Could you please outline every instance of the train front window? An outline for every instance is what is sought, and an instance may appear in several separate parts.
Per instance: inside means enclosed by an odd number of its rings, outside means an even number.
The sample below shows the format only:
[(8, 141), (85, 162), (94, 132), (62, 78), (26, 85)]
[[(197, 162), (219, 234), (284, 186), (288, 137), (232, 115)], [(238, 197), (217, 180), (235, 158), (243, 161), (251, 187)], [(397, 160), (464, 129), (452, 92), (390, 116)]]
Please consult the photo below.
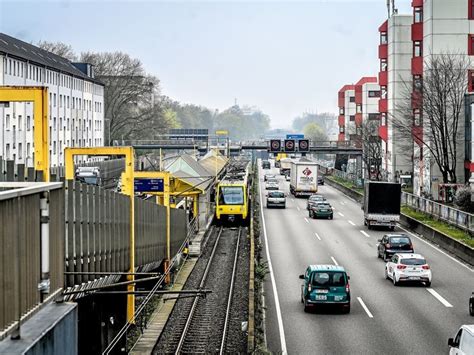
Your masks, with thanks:
[(220, 188), (221, 194), (220, 192), (219, 203), (221, 205), (240, 205), (244, 203), (244, 200), (243, 187), (228, 187), (224, 186)]

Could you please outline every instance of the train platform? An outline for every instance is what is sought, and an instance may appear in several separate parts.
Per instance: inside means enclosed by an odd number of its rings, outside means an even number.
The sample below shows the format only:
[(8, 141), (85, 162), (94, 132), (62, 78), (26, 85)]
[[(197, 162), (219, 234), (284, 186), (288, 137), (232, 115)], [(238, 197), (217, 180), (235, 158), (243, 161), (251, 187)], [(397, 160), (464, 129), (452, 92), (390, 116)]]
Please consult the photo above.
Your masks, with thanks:
[[(168, 298), (173, 298), (177, 295), (169, 294), (171, 295), (165, 295), (160, 301), (157, 308), (152, 315), (148, 326), (133, 348), (131, 349), (130, 354), (135, 355), (139, 355), (152, 354), (155, 345), (160, 336), (177, 301), (177, 299), (173, 299), (165, 301)], [(170, 290), (175, 291), (180, 291), (182, 290), (198, 259), (194, 257), (189, 257), (182, 266), (177, 275), (174, 283)]]

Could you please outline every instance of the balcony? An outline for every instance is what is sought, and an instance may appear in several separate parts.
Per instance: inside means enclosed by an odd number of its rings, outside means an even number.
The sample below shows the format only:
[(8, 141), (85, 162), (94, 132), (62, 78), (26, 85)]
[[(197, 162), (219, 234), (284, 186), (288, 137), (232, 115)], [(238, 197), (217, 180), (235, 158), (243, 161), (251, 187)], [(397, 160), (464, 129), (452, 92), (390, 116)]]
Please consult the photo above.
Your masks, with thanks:
[(412, 0), (412, 2), (411, 6), (414, 7), (423, 7), (423, 4), (424, 0)]
[(345, 137), (344, 133), (339, 133), (338, 137), (338, 141), (341, 142), (345, 141)]
[(383, 141), (387, 142), (388, 140), (388, 131), (387, 126), (379, 126), (378, 131), (379, 136)]
[(378, 102), (379, 107), (378, 111), (381, 113), (387, 113), (388, 111), (388, 99), (379, 99), (379, 104)]
[(420, 109), (422, 106), (422, 95), (420, 92), (414, 91), (416, 92), (412, 92), (411, 97), (411, 105), (412, 109)]
[(362, 113), (358, 113), (356, 114), (355, 115), (355, 123), (356, 127), (360, 127), (362, 124), (363, 119), (362, 117)]
[(379, 51), (378, 58), (381, 59), (387, 59), (388, 57), (388, 45), (386, 44), (380, 44), (378, 50)]
[(411, 61), (411, 67), (412, 75), (422, 75), (423, 73), (423, 57), (419, 56), (421, 57), (413, 57)]
[(382, 86), (387, 86), (388, 84), (388, 72), (386, 71), (381, 71), (383, 72), (379, 72), (379, 85)]
[(344, 127), (345, 123), (345, 117), (343, 115), (339, 115), (338, 118), (338, 126), (340, 127)]
[(411, 29), (411, 35), (412, 41), (422, 41), (423, 39), (423, 24), (421, 21), (420, 23), (416, 23), (412, 24)]
[(422, 142), (423, 136), (423, 127), (421, 126), (413, 126), (412, 129), (412, 135), (415, 142), (421, 147), (423, 146), (423, 140)]

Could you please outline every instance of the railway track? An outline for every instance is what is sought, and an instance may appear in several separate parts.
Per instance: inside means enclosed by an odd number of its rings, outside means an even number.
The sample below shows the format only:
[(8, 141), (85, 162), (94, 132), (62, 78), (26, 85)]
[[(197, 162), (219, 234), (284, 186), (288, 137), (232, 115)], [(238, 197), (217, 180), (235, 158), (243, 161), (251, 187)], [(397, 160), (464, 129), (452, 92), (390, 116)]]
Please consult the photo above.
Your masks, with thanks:
[(229, 325), (233, 316), (231, 312), (235, 287), (235, 282), (238, 265), (240, 246), (245, 240), (244, 236), (246, 232), (246, 228), (227, 228), (221, 227), (210, 237), (208, 250), (212, 245), (212, 250), (202, 255), (203, 262), (199, 270), (199, 275), (193, 275), (194, 287), (213, 291), (204, 298), (198, 296), (179, 300), (163, 333), (156, 345), (153, 353), (171, 353), (180, 354), (203, 353), (225, 353), (234, 351), (227, 347), (227, 338), (230, 333)]

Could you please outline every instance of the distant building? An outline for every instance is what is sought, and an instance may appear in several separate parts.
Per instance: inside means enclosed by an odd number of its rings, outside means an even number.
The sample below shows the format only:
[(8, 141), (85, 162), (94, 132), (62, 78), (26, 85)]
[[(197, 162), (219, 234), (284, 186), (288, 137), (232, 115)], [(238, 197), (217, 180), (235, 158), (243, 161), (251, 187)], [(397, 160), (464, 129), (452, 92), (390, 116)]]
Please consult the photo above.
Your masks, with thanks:
[[(47, 86), (49, 91), (49, 138), (50, 162), (51, 166), (62, 166), (64, 162), (64, 147), (91, 147), (104, 145), (104, 85), (94, 78), (93, 67), (86, 63), (73, 63), (64, 58), (2, 33), (0, 33), (0, 86)], [(33, 131), (34, 127), (33, 107), (32, 103), (13, 103), (7, 108), (0, 107), (0, 126), (2, 130), (0, 137), (0, 156), (33, 167), (34, 155)]]

